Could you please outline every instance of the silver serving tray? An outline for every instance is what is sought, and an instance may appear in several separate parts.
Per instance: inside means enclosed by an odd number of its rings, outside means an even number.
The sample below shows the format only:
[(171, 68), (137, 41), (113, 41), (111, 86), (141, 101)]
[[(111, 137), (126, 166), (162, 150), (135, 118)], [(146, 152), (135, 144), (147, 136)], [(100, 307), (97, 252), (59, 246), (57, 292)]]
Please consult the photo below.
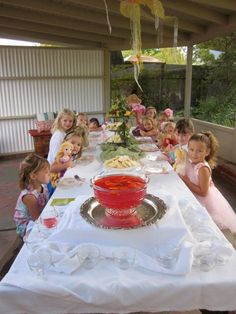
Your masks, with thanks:
[(87, 200), (81, 205), (80, 212), (81, 216), (89, 223), (97, 227), (107, 229), (131, 229), (143, 227), (153, 224), (158, 220), (160, 220), (165, 214), (167, 210), (167, 207), (163, 200), (151, 194), (147, 194), (142, 202), (136, 209), (136, 214), (140, 219), (140, 224), (133, 226), (120, 226), (122, 227), (116, 226), (107, 226), (102, 223), (105, 216), (105, 208), (99, 204), (99, 203), (93, 196)]

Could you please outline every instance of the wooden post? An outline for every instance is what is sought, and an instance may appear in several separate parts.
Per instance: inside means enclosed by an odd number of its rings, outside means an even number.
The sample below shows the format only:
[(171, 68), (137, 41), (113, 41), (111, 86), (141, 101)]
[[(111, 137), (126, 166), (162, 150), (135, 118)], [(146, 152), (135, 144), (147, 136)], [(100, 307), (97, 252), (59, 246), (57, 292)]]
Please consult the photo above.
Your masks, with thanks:
[(107, 49), (105, 49), (104, 52), (104, 102), (103, 109), (104, 113), (106, 113), (110, 107), (110, 70), (110, 51)]
[(187, 62), (186, 66), (185, 85), (185, 90), (184, 109), (184, 116), (185, 118), (189, 118), (190, 116), (191, 98), (192, 77), (192, 57), (193, 47), (192, 45), (188, 45), (187, 50)]

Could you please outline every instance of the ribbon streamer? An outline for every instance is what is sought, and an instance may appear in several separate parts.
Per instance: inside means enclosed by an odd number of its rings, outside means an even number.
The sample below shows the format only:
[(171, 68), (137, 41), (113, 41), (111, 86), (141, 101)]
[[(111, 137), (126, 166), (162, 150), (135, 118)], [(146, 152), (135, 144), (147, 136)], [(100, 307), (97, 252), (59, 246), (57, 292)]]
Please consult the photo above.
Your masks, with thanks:
[(104, 0), (104, 3), (106, 11), (106, 17), (109, 30), (110, 33), (110, 35), (112, 30), (109, 18), (108, 7), (106, 1), (107, 0)]
[[(132, 44), (133, 54), (137, 57), (137, 61), (134, 64), (134, 78), (139, 88), (142, 90), (140, 84), (138, 83), (138, 79), (141, 69), (142, 62), (141, 57), (142, 50), (141, 35), (140, 11), (140, 5), (146, 5), (150, 9), (155, 18), (155, 30), (159, 29), (160, 19), (167, 19), (171, 17), (165, 16), (164, 8), (160, 0), (122, 0), (120, 3), (120, 11), (122, 15), (130, 19), (131, 28)], [(158, 42), (160, 38), (158, 33)], [(177, 45), (177, 40), (175, 41)], [(177, 38), (177, 36), (173, 37)]]

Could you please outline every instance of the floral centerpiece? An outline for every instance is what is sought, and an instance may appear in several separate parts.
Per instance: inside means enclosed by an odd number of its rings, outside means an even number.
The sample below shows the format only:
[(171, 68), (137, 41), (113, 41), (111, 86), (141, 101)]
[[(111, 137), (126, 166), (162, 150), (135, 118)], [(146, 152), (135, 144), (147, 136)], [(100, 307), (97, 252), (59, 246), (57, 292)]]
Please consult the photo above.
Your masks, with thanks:
[(117, 126), (115, 132), (120, 136), (121, 142), (125, 147), (128, 143), (129, 135), (129, 131), (128, 122), (130, 117), (133, 113), (131, 108), (128, 103), (127, 103), (125, 98), (119, 97), (117, 97), (113, 102), (109, 111), (108, 112), (108, 117), (113, 119), (115, 123), (116, 122), (120, 122)]
[(127, 103), (126, 98), (119, 96), (113, 101), (111, 106), (106, 116), (113, 122), (109, 123), (112, 124), (112, 129), (116, 134), (107, 139), (108, 140), (101, 145), (102, 152), (101, 155), (101, 159), (104, 161), (113, 158), (117, 156), (130, 156), (133, 160), (137, 160), (143, 157), (144, 155), (143, 151), (141, 151), (135, 138), (130, 134), (129, 121), (130, 118), (133, 114), (131, 106)]

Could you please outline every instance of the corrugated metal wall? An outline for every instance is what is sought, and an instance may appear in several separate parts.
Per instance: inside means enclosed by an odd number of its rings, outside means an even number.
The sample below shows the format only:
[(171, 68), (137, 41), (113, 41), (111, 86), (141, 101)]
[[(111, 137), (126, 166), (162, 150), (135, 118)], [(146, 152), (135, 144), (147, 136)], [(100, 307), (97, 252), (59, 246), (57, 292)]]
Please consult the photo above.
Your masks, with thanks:
[(33, 142), (28, 133), (28, 129), (34, 128), (34, 117), (36, 113), (54, 111), (58, 111), (65, 107), (81, 112), (104, 112), (104, 52), (100, 50), (96, 51), (56, 48), (0, 47), (0, 54), (0, 154), (6, 154), (33, 150)]

